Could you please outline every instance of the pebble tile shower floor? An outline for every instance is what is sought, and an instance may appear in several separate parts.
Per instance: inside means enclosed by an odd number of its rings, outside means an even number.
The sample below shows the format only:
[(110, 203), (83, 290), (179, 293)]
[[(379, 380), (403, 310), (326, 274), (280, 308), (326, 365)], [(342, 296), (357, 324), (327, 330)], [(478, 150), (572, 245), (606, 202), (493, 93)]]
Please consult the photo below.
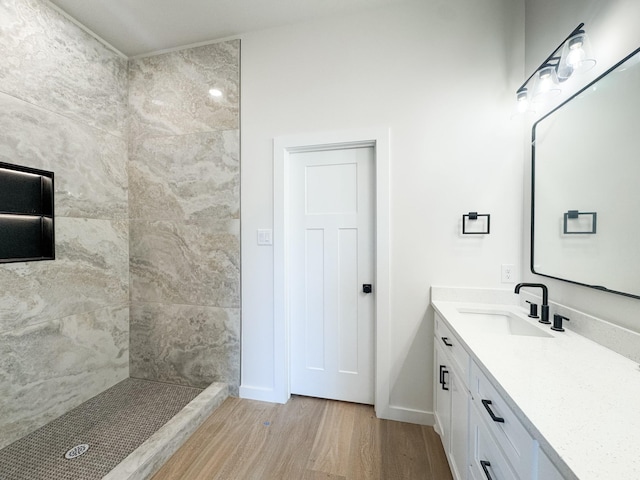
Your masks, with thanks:
[[(119, 383), (30, 434), (0, 450), (0, 480), (99, 480), (117, 465), (176, 414), (203, 390), (194, 388), (129, 378)], [(68, 450), (79, 444), (89, 444), (89, 450), (81, 456), (68, 460), (63, 457)]]

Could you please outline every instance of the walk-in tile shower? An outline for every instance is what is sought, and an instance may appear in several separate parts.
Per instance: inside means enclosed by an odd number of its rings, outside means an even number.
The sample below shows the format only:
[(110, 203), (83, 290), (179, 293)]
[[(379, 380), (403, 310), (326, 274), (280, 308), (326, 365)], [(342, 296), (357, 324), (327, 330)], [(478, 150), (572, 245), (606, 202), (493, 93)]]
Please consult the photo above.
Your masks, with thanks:
[[(237, 394), (239, 379), (239, 50), (239, 39), (131, 60), (111, 50), (41, 0), (6, 0), (0, 7), (0, 161), (55, 172), (55, 260), (0, 264), (0, 447), (6, 448), (82, 404), (85, 409), (95, 396), (132, 377), (147, 380), (150, 385), (174, 384), (192, 392), (218, 381), (228, 385), (230, 394)], [(90, 444), (89, 450), (71, 462), (90, 457), (95, 450), (91, 443), (78, 438), (78, 445)], [(214, 87), (224, 94), (215, 98), (208, 93)], [(71, 440), (55, 448), (71, 449)], [(38, 453), (32, 465), (44, 461)]]

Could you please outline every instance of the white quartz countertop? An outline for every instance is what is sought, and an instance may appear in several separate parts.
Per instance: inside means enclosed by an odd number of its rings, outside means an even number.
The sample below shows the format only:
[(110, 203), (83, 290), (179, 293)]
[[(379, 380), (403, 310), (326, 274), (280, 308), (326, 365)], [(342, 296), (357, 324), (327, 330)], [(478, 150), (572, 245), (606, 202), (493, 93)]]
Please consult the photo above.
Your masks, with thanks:
[[(547, 452), (550, 448), (565, 464), (577, 478), (581, 480), (640, 480), (640, 369), (638, 364), (608, 349), (569, 330), (570, 323), (565, 332), (552, 332), (549, 327), (527, 318), (527, 311), (519, 306), (464, 303), (460, 302), (435, 301), (431, 303), (466, 346), (476, 362), (495, 382), (497, 387), (523, 423), (539, 441)], [(471, 328), (458, 309), (489, 308), (514, 313), (553, 335), (547, 338), (529, 336), (488, 334), (477, 328)]]

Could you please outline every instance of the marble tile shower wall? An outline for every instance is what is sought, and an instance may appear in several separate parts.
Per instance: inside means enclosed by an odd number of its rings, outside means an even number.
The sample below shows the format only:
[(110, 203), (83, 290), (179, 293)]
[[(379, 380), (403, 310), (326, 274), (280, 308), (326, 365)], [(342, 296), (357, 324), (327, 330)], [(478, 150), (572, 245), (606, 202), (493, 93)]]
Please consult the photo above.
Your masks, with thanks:
[[(204, 387), (215, 381), (228, 383), (232, 394), (237, 394), (239, 382), (239, 335), (240, 331), (239, 264), (239, 63), (240, 43), (236, 40), (134, 60), (129, 63), (129, 182), (131, 325), (130, 374), (134, 377)], [(218, 98), (208, 94), (213, 87), (224, 94)]]
[(127, 62), (40, 0), (0, 0), (0, 161), (53, 170), (56, 176), (56, 261), (0, 264), (0, 448), (10, 443), (128, 376), (129, 333), (129, 240), (127, 178), (127, 148), (125, 130), (127, 111)]

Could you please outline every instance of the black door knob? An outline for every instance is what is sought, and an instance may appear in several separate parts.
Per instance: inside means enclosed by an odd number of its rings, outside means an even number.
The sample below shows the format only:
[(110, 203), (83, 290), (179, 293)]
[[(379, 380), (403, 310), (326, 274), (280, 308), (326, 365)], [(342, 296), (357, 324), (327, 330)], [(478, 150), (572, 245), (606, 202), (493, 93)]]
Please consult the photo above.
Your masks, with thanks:
[(363, 292), (367, 294), (372, 292), (372, 285), (370, 284), (363, 284)]

